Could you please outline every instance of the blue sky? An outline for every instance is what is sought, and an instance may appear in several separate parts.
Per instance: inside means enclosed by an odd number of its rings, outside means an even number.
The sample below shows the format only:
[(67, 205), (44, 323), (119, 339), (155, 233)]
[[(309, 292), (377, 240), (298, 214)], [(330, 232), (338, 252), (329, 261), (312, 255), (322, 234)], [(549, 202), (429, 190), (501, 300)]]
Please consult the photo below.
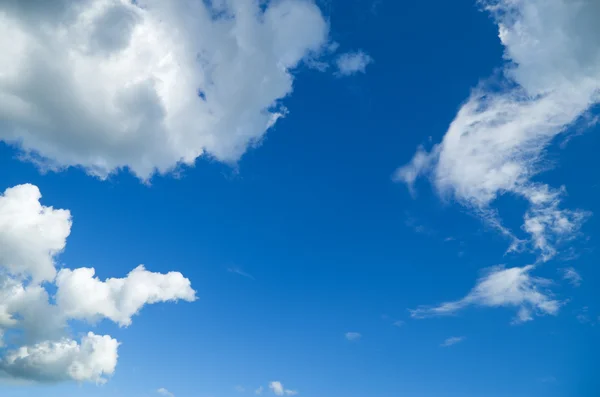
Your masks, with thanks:
[[(386, 0), (279, 1), (248, 11), (249, 2), (215, 2), (209, 10), (193, 0), (180, 7), (154, 1), (88, 0), (77, 7), (67, 0), (48, 5), (0, 4), (0, 47), (8, 49), (0, 59), (0, 149), (0, 261), (3, 271), (0, 329), (5, 336), (0, 373), (1, 396), (123, 396), (232, 397), (245, 395), (467, 397), (592, 397), (600, 390), (594, 371), (598, 366), (600, 316), (595, 213), (600, 194), (595, 168), (598, 143), (596, 120), (600, 75), (595, 2), (554, 0), (401, 2)], [(8, 287), (9, 280), (32, 292), (38, 285), (48, 292), (37, 312)], [(118, 348), (109, 344), (83, 349), (88, 332), (119, 342)], [(126, 276), (141, 263), (148, 269), (137, 278)], [(76, 271), (94, 267), (97, 280)], [(61, 319), (55, 328), (44, 315)]]

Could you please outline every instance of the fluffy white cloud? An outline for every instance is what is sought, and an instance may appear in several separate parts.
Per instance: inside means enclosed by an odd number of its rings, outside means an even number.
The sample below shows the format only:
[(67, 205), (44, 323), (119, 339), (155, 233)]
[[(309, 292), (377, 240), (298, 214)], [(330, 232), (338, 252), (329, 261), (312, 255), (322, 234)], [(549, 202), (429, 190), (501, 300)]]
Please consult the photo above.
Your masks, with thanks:
[(180, 272), (172, 272), (165, 274), (148, 272), (141, 264), (124, 278), (112, 278), (102, 281), (95, 277), (95, 270), (91, 268), (81, 268), (73, 270), (65, 269), (59, 271), (55, 282), (57, 287), (56, 302), (60, 310), (66, 317), (74, 319), (83, 319), (93, 322), (102, 318), (107, 318), (123, 326), (131, 325), (131, 317), (139, 312), (144, 305), (161, 302), (181, 300), (193, 302), (196, 298), (189, 279), (184, 278)]
[(396, 179), (405, 182), (411, 187), (419, 175), (429, 175), (440, 195), (450, 196), (474, 210), (504, 233), (514, 237), (500, 222), (496, 212), (491, 206), (498, 196), (509, 193), (526, 199), (531, 205), (524, 217), (524, 230), (531, 235), (532, 244), (541, 251), (541, 260), (549, 260), (555, 253), (555, 244), (573, 236), (586, 216), (584, 212), (563, 210), (559, 206), (562, 190), (531, 181), (533, 177), (546, 169), (549, 165), (543, 162), (543, 155), (556, 136), (567, 131), (577, 122), (585, 122), (586, 112), (600, 100), (600, 45), (597, 40), (600, 29), (597, 21), (600, 16), (600, 3), (594, 0), (481, 0), (480, 4), (493, 16), (499, 28), (499, 37), (504, 46), (507, 63), (504, 70), (504, 79), (500, 84), (486, 83), (477, 88), (459, 111), (442, 141), (429, 152), (419, 149), (412, 162), (396, 171)]
[[(290, 396), (297, 395), (298, 391), (295, 390), (285, 389), (282, 383), (278, 381), (273, 381), (269, 383), (269, 389), (271, 389), (274, 394), (278, 396), (283, 396), (285, 395)], [(262, 388), (261, 391), (262, 393)]]
[(62, 336), (66, 320), (57, 307), (49, 303), (49, 295), (44, 287), (38, 284), (30, 283), (10, 277), (3, 277), (0, 281), (0, 331), (15, 329), (22, 331), (23, 343), (34, 344), (49, 338), (58, 338)]
[(43, 382), (56, 382), (70, 380), (84, 382), (106, 383), (106, 377), (114, 373), (117, 363), (118, 353), (117, 355), (118, 342), (109, 336), (99, 336), (90, 332), (82, 339), (80, 344), (73, 340), (65, 339), (53, 342), (47, 341), (31, 346), (23, 346), (6, 354), (0, 363), (0, 369), (12, 377)]
[(443, 347), (449, 347), (459, 343), (465, 340), (465, 337), (449, 337), (440, 345)]
[(30, 275), (36, 281), (48, 281), (53, 279), (56, 273), (54, 260), (55, 256), (64, 249), (71, 227), (71, 217), (69, 211), (44, 206), (40, 204), (41, 193), (37, 187), (29, 184), (25, 184), (6, 189), (0, 197), (0, 266), (8, 270), (11, 275)]
[(516, 323), (532, 320), (532, 314), (543, 314), (556, 315), (560, 309), (561, 303), (552, 299), (548, 292), (541, 291), (542, 287), (547, 287), (551, 282), (541, 278), (532, 277), (530, 273), (534, 267), (528, 266), (520, 268), (494, 268), (489, 270), (487, 274), (480, 278), (475, 286), (468, 295), (457, 301), (446, 302), (434, 307), (423, 306), (411, 311), (411, 316), (417, 319), (438, 316), (452, 315), (465, 308), (471, 306), (496, 307), (514, 307), (518, 308)]
[(43, 206), (40, 202), (41, 195), (38, 188), (32, 185), (21, 185), (7, 190), (0, 198), (0, 286), (0, 338), (11, 332), (10, 345), (0, 352), (0, 376), (43, 382), (52, 382), (69, 380), (102, 383), (114, 372), (117, 360), (118, 342), (109, 336), (98, 336), (91, 333), (78, 342), (69, 338), (67, 325), (70, 320), (94, 321), (106, 318), (124, 326), (131, 324), (131, 317), (139, 312), (144, 305), (160, 302), (182, 300), (195, 301), (195, 293), (189, 281), (179, 272), (153, 273), (140, 266), (121, 279), (113, 278), (102, 281), (94, 277), (94, 269), (83, 268), (73, 270), (63, 269), (57, 274), (54, 262), (55, 256), (65, 247), (66, 239), (70, 232), (71, 220), (69, 211)]
[(328, 42), (328, 25), (318, 7), (310, 0), (281, 0), (268, 2), (228, 0), (208, 2), (197, 0), (170, 2), (155, 0), (99, 0), (32, 2), (9, 0), (0, 3), (0, 118), (0, 140), (19, 145), (33, 159), (51, 167), (83, 166), (88, 172), (102, 176), (122, 167), (129, 167), (139, 178), (149, 178), (154, 171), (167, 172), (180, 163), (191, 164), (204, 153), (224, 162), (234, 162), (252, 145), (256, 144), (266, 132), (287, 110), (278, 102), (292, 92), (294, 78), (290, 71), (309, 55), (313, 59)]
[(356, 341), (362, 338), (362, 334), (361, 334), (357, 332), (348, 332), (345, 334), (345, 338), (349, 341)]
[(336, 65), (338, 70), (338, 73), (343, 76), (347, 76), (352, 75), (358, 73), (366, 73), (366, 67), (373, 62), (373, 59), (367, 54), (362, 51), (357, 51), (343, 54), (338, 57), (336, 61)]

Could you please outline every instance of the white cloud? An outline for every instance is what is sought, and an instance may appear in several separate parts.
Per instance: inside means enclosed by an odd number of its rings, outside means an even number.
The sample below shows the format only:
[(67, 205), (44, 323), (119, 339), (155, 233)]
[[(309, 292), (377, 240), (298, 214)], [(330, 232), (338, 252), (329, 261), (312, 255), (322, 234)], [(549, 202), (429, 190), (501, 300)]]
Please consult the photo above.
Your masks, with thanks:
[(582, 279), (581, 275), (574, 269), (574, 268), (571, 267), (567, 268), (561, 269), (561, 272), (564, 280), (568, 281), (571, 285), (575, 287), (579, 287), (581, 285)]
[(35, 281), (48, 281), (53, 279), (56, 273), (54, 259), (64, 248), (71, 228), (71, 217), (69, 211), (44, 206), (40, 204), (41, 193), (37, 187), (30, 184), (26, 184), (7, 189), (0, 197), (0, 265), (7, 269), (12, 275), (31, 275)]
[(278, 381), (273, 381), (269, 383), (269, 389), (271, 389), (274, 394), (278, 396), (283, 396), (285, 395), (290, 396), (297, 395), (298, 391), (295, 390), (285, 389), (282, 383)]
[(248, 278), (252, 280), (255, 280), (255, 277), (239, 268), (240, 267), (232, 267), (227, 269), (228, 272), (239, 275), (243, 277)]
[(284, 389), (282, 383), (278, 381), (273, 381), (269, 383), (269, 387), (273, 392), (275, 394), (279, 396), (282, 396), (284, 393)]
[(0, 267), (0, 338), (11, 332), (10, 346), (0, 352), (0, 376), (40, 382), (73, 381), (103, 383), (114, 371), (117, 360), (118, 342), (109, 336), (100, 336), (90, 333), (79, 342), (67, 337), (69, 321), (76, 320), (94, 321), (106, 318), (125, 326), (131, 324), (131, 317), (139, 312), (144, 305), (160, 302), (182, 300), (191, 301), (195, 300), (195, 291), (191, 288), (190, 281), (177, 272), (162, 274), (149, 272), (140, 266), (121, 279), (112, 278), (103, 282), (94, 277), (94, 269), (83, 268), (73, 270), (63, 269), (56, 273), (55, 257), (65, 246), (71, 225), (70, 211), (43, 206), (40, 202), (41, 195), (38, 188), (32, 185), (20, 185), (7, 190), (0, 198)]
[(366, 73), (366, 67), (373, 62), (373, 59), (367, 54), (362, 51), (356, 51), (358, 52), (353, 52), (342, 54), (337, 58), (336, 63), (339, 75), (346, 76), (352, 75), (358, 73)]
[(257, 1), (213, 1), (212, 6), (202, 1), (168, 2), (153, 0), (85, 0), (81, 1), (26, 2), (5, 1), (0, 4), (0, 118), (0, 140), (18, 145), (32, 158), (49, 167), (82, 166), (90, 173), (104, 176), (122, 167), (129, 167), (139, 178), (148, 178), (156, 171), (166, 173), (180, 163), (191, 164), (200, 156), (208, 155), (224, 162), (236, 162), (249, 146), (254, 146), (286, 111), (279, 101), (292, 93), (294, 79), (291, 71), (309, 56), (312, 60), (328, 43), (328, 25), (318, 7), (311, 0), (289, 0), (271, 1), (265, 7)]
[(255, 394), (257, 395), (261, 395), (263, 391), (264, 390), (262, 386), (260, 386), (255, 390)]
[(499, 37), (505, 49), (504, 79), (498, 85), (493, 80), (478, 87), (459, 111), (442, 141), (429, 152), (419, 149), (411, 163), (397, 170), (395, 178), (408, 184), (411, 189), (418, 176), (429, 175), (439, 194), (454, 198), (480, 215), (505, 234), (513, 238), (512, 248), (517, 248), (520, 242), (500, 221), (493, 204), (500, 195), (509, 194), (526, 199), (531, 207), (524, 215), (524, 230), (530, 234), (532, 245), (541, 252), (540, 260), (548, 260), (555, 254), (557, 244), (574, 236), (587, 214), (580, 211), (571, 211), (558, 208), (563, 189), (554, 189), (531, 179), (549, 167), (543, 160), (546, 150), (557, 135), (565, 133), (576, 123), (584, 121), (586, 114), (600, 99), (600, 46), (596, 39), (600, 31), (597, 20), (600, 16), (600, 3), (594, 0), (569, 1), (555, 0), (481, 0), (480, 4), (492, 14), (499, 28)]
[(165, 397), (175, 397), (175, 395), (166, 389), (164, 388), (159, 388), (157, 391), (158, 394), (160, 394)]
[(557, 315), (561, 305), (559, 301), (553, 300), (547, 292), (541, 291), (541, 287), (546, 287), (551, 283), (545, 279), (532, 277), (530, 273), (534, 267), (527, 266), (521, 268), (517, 267), (505, 269), (501, 268), (490, 269), (487, 274), (478, 280), (477, 284), (468, 295), (459, 300), (443, 303), (437, 306), (423, 306), (411, 311), (411, 316), (417, 319), (438, 316), (452, 315), (470, 306), (497, 307), (514, 307), (518, 309), (517, 317), (514, 322), (519, 323), (532, 320), (532, 314), (541, 314)]
[(243, 393), (245, 392), (245, 388), (242, 386), (238, 385), (234, 387), (235, 391), (239, 393)]
[(443, 347), (449, 347), (453, 345), (457, 344), (464, 341), (465, 339), (465, 337), (449, 337), (451, 338), (447, 338), (441, 345)]
[(118, 342), (109, 336), (99, 336), (90, 332), (87, 336), (83, 337), (80, 345), (75, 340), (65, 339), (56, 342), (48, 341), (31, 346), (23, 346), (6, 354), (0, 363), (0, 370), (13, 377), (44, 382), (56, 382), (70, 380), (81, 382), (93, 382), (101, 384), (106, 382), (105, 374), (109, 376), (113, 374), (117, 363), (117, 355)]
[(349, 341), (356, 341), (362, 338), (362, 334), (361, 334), (357, 332), (348, 332), (345, 334), (345, 338)]
[(178, 272), (172, 272), (165, 274), (149, 272), (141, 265), (128, 274), (126, 278), (113, 278), (102, 281), (94, 277), (95, 271), (90, 268), (81, 268), (73, 270), (65, 269), (59, 271), (56, 280), (57, 291), (56, 296), (56, 302), (62, 313), (66, 316), (73, 319), (83, 319), (93, 322), (100, 318), (107, 318), (123, 326), (131, 325), (131, 317), (139, 312), (143, 305), (169, 301), (183, 300), (191, 302), (196, 299), (195, 292), (191, 287), (191, 282)]

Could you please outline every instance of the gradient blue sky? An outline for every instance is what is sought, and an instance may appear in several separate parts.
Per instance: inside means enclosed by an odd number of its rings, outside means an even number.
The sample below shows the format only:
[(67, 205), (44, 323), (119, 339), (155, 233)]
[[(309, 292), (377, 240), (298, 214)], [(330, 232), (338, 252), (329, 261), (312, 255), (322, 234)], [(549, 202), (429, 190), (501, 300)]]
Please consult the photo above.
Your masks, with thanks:
[[(30, 396), (151, 397), (162, 387), (177, 397), (221, 397), (252, 396), (261, 385), (269, 395), (268, 382), (276, 381), (306, 397), (342, 396), (347, 397), (593, 397), (600, 389), (596, 373), (600, 363), (597, 220), (591, 215), (576, 238), (560, 246), (560, 254), (536, 267), (535, 276), (553, 280), (553, 298), (563, 303), (557, 315), (540, 315), (522, 324), (512, 324), (518, 307), (468, 307), (450, 316), (415, 319), (408, 310), (463, 298), (475, 285), (483, 269), (498, 265), (523, 267), (540, 258), (535, 249), (506, 254), (510, 241), (454, 197), (441, 197), (427, 178), (417, 180), (413, 197), (405, 185), (391, 180), (395, 169), (409, 162), (420, 144), (428, 150), (442, 139), (460, 107), (480, 81), (493, 75), (505, 62), (494, 20), (471, 1), (329, 0), (317, 3), (331, 24), (330, 38), (340, 44), (340, 53), (361, 49), (374, 59), (365, 72), (343, 77), (302, 66), (296, 67), (293, 92), (282, 101), (290, 113), (269, 130), (261, 144), (248, 150), (234, 166), (201, 157), (177, 174), (157, 175), (146, 185), (125, 169), (102, 180), (75, 166), (58, 172), (41, 172), (37, 166), (20, 158), (17, 146), (0, 145), (0, 190), (28, 182), (39, 187), (44, 205), (71, 210), (74, 225), (58, 263), (73, 267), (94, 267), (99, 278), (122, 277), (139, 264), (154, 272), (179, 271), (190, 279), (199, 299), (195, 302), (161, 303), (144, 307), (127, 329), (106, 321), (91, 327), (74, 323), (71, 333), (76, 336), (91, 329), (97, 334), (109, 334), (121, 342), (117, 370), (106, 385), (68, 383), (20, 385), (10, 381), (0, 384), (2, 397)], [(568, 192), (560, 206), (594, 212), (600, 197), (597, 175), (598, 126), (589, 126), (584, 133), (559, 136), (546, 148), (547, 171), (533, 177), (556, 188), (564, 185)], [(519, 198), (501, 196), (494, 204), (506, 226), (519, 233), (527, 203)], [(562, 278), (560, 269), (573, 267), (583, 278), (578, 288)], [(441, 346), (451, 337), (463, 339), (451, 346)], [(348, 331), (362, 335), (354, 341), (345, 337)]]

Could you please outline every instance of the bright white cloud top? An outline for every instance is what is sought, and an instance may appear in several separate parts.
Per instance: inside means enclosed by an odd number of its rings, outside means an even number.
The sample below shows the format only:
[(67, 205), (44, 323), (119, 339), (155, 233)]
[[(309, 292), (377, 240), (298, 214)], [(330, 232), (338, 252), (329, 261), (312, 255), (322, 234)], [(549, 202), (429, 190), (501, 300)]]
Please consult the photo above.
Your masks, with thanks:
[(298, 391), (284, 388), (283, 384), (279, 381), (273, 381), (269, 383), (269, 388), (275, 395), (280, 396), (293, 396), (298, 394)]
[(18, 145), (28, 156), (46, 167), (82, 166), (90, 173), (103, 176), (126, 166), (140, 178), (147, 179), (155, 172), (165, 173), (182, 163), (190, 165), (200, 156), (207, 155), (224, 162), (235, 162), (250, 146), (255, 145), (286, 111), (279, 101), (292, 92), (294, 79), (291, 71), (304, 60), (316, 58), (328, 42), (328, 25), (319, 8), (311, 0), (291, 0), (271, 1), (263, 10), (257, 1), (214, 1), (211, 6), (202, 1), (110, 0), (72, 1), (59, 0), (46, 2), (3, 1), (0, 7), (0, 86), (0, 140)]
[[(2, 343), (5, 349), (0, 355), (0, 376), (43, 382), (73, 381), (103, 383), (113, 374), (117, 363), (119, 342), (107, 335), (101, 336), (90, 332), (79, 341), (70, 338), (67, 326), (68, 320), (84, 320), (91, 323), (105, 318), (123, 326), (131, 325), (131, 316), (136, 314), (147, 304), (177, 300), (194, 301), (196, 296), (190, 281), (177, 272), (162, 274), (149, 272), (142, 266), (137, 267), (124, 278), (112, 278), (104, 281), (94, 278), (94, 269), (63, 269), (56, 273), (55, 258), (65, 247), (71, 226), (70, 211), (45, 206), (40, 203), (41, 193), (34, 185), (20, 185), (6, 190), (0, 197), (0, 250), (3, 254), (0, 258), (0, 336), (9, 333), (15, 338)], [(50, 296), (46, 289), (50, 282), (55, 288), (55, 296)]]
[(560, 205), (565, 189), (552, 187), (531, 179), (549, 167), (543, 160), (546, 149), (559, 134), (567, 133), (574, 124), (588, 122), (586, 115), (589, 109), (600, 100), (600, 46), (597, 39), (599, 32), (600, 3), (594, 0), (480, 0), (480, 4), (494, 17), (499, 29), (499, 37), (505, 49), (504, 79), (499, 85), (494, 81), (484, 83), (476, 89), (459, 111), (442, 141), (429, 152), (420, 149), (409, 164), (397, 170), (395, 179), (405, 182), (411, 187), (419, 176), (428, 175), (440, 195), (453, 198), (476, 212), (505, 234), (513, 238), (513, 250), (521, 247), (522, 243), (502, 224), (492, 204), (501, 195), (510, 194), (527, 200), (530, 209), (524, 214), (523, 230), (530, 235), (530, 245), (540, 252), (540, 260), (547, 261), (556, 254), (558, 244), (575, 236), (587, 214), (581, 211), (562, 209)]

